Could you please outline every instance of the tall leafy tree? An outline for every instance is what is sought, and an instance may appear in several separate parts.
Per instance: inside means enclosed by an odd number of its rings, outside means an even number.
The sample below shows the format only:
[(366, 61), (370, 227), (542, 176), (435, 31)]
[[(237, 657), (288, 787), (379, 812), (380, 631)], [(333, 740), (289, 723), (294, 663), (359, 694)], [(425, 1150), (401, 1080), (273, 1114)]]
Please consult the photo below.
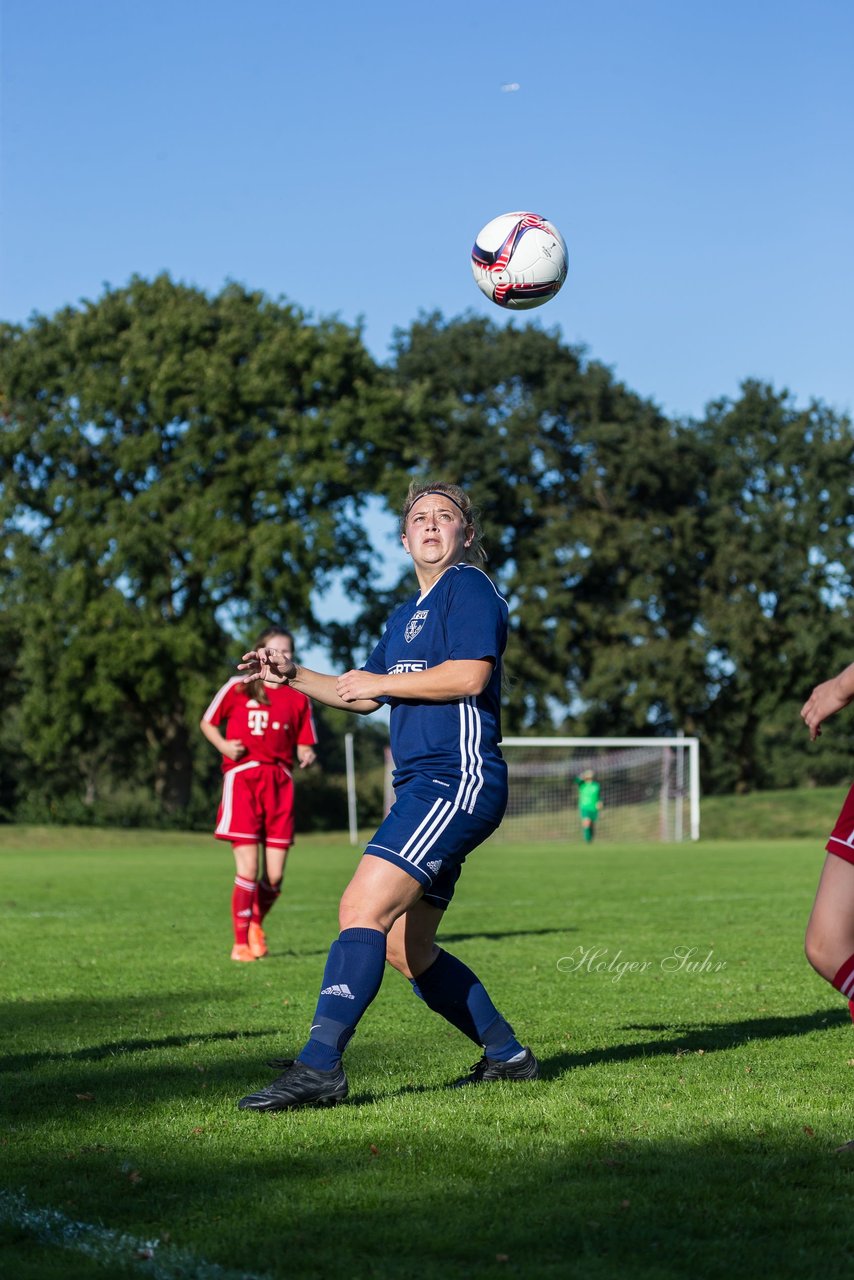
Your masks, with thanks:
[(356, 621), (325, 627), (339, 661), (349, 663), (374, 640), (391, 604), (411, 590), (411, 574), (387, 592), (376, 590), (369, 514), (377, 497), (396, 512), (410, 477), (449, 478), (470, 487), (484, 511), (491, 571), (513, 606), (507, 669), (508, 729), (598, 733), (696, 731), (705, 745), (705, 781), (717, 790), (838, 779), (844, 754), (825, 746), (813, 756), (797, 731), (796, 710), (813, 682), (851, 658), (852, 424), (816, 403), (804, 411), (764, 384), (746, 383), (738, 400), (714, 403), (699, 423), (675, 423), (553, 332), (426, 315), (396, 337), (392, 366), (377, 369), (356, 331), (334, 321), (311, 323), (297, 309), (231, 285), (213, 298), (164, 278), (105, 293), (100, 300), (0, 331), (0, 512), (6, 551), (0, 566), (0, 682), (8, 711), (0, 767), (0, 811), (11, 813), (20, 794), (72, 792), (92, 804), (125, 773), (149, 783), (165, 809), (182, 810), (191, 792), (198, 713), (236, 656), (232, 640), (269, 616), (319, 636), (312, 602), (333, 582), (362, 607)]
[(811, 762), (805, 735), (799, 731), (797, 712), (813, 685), (850, 661), (854, 597), (852, 554), (854, 550), (854, 435), (850, 421), (817, 403), (800, 410), (788, 394), (749, 380), (735, 402), (724, 400), (711, 404), (697, 430), (708, 460), (704, 489), (705, 562), (700, 580), (700, 612), (710, 701), (703, 720), (711, 777), (719, 789), (789, 785), (806, 777), (836, 781), (845, 774), (844, 754), (854, 743), (850, 733), (841, 751), (825, 744)]
[(264, 617), (284, 618), (292, 627), (313, 631), (312, 595), (335, 577), (358, 594), (372, 562), (359, 511), (392, 395), (356, 331), (336, 321), (310, 322), (295, 308), (232, 284), (213, 297), (164, 277), (105, 292), (101, 299), (0, 332), (2, 403), (0, 517), (7, 550), (0, 591), (20, 637), (21, 725), (41, 784), (93, 789), (125, 768), (149, 778), (167, 810), (186, 805), (191, 785), (195, 720), (231, 652), (226, 625), (237, 634)]

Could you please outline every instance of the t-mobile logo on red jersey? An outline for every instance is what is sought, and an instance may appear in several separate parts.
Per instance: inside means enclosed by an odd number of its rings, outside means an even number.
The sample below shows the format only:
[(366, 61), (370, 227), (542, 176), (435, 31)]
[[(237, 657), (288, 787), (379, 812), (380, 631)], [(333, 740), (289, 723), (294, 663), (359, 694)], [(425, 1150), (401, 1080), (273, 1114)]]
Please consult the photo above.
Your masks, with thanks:
[(256, 709), (249, 709), (247, 713), (250, 733), (255, 736), (263, 736), (267, 726), (269, 717), (268, 711), (262, 708)]

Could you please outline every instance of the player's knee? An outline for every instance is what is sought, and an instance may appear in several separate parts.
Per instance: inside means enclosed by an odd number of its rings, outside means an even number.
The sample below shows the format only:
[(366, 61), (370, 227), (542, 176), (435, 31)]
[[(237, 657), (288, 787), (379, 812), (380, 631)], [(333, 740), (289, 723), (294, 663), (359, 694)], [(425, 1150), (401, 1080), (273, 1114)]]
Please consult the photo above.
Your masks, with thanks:
[(807, 960), (812, 967), (820, 972), (820, 950), (815, 939), (808, 929), (804, 939), (804, 952)]
[(365, 928), (380, 931), (387, 935), (396, 917), (394, 911), (381, 908), (362, 900), (356, 900), (350, 899), (345, 895), (339, 906), (339, 927), (341, 931), (352, 928)]

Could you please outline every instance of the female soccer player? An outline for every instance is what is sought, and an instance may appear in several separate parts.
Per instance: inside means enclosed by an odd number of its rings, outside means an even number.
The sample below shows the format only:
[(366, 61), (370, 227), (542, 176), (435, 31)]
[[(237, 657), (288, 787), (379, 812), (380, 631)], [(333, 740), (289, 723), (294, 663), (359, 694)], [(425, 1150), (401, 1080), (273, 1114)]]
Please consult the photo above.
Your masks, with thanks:
[[(807, 958), (816, 971), (849, 1000), (849, 1008), (854, 1019), (854, 785), (852, 785), (826, 846), (827, 853), (806, 934), (805, 947)], [(815, 687), (800, 713), (810, 732), (811, 741), (820, 736), (823, 721), (854, 701), (854, 662), (837, 676)]]
[(363, 668), (335, 677), (297, 667), (289, 657), (268, 647), (246, 655), (241, 666), (251, 676), (279, 680), (323, 703), (366, 715), (388, 702), (396, 800), (389, 814), (367, 847), (339, 906), (340, 937), (331, 945), (309, 1038), (297, 1057), (271, 1085), (240, 1100), (240, 1109), (269, 1110), (344, 1100), (349, 1089), (340, 1058), (359, 1021), (380, 988), (386, 959), (410, 981), (417, 996), (484, 1049), (480, 1061), (457, 1084), (536, 1079), (539, 1065), (531, 1050), (522, 1046), (474, 973), (433, 941), (465, 859), (500, 823), (507, 801), (507, 773), (500, 751), (500, 668), (507, 635), (508, 607), (477, 563), (483, 559), (475, 515), (467, 495), (456, 484), (412, 484), (403, 508), (402, 545), (413, 560), (419, 590), (391, 616), (381, 640)]
[[(262, 922), (280, 895), (286, 857), (294, 836), (292, 766), (295, 751), (301, 769), (314, 764), (316, 737), (309, 699), (280, 682), (234, 677), (218, 690), (199, 723), (202, 733), (222, 755), (223, 786), (215, 837), (232, 843), (236, 868), (232, 897), (233, 947), (230, 959), (240, 962), (251, 962), (268, 954)], [(257, 647), (272, 645), (290, 661), (293, 656), (293, 636), (275, 627), (258, 636)], [(225, 721), (225, 734), (217, 726)]]

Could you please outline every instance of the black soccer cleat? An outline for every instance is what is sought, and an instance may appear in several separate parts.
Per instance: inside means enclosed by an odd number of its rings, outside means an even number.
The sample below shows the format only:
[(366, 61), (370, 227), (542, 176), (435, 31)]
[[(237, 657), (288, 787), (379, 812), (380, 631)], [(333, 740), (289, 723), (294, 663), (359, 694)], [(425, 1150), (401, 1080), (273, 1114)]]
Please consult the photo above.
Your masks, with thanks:
[(539, 1076), (539, 1063), (530, 1048), (526, 1047), (522, 1058), (515, 1062), (502, 1061), (484, 1056), (472, 1067), (469, 1074), (454, 1081), (451, 1087), (458, 1088), (470, 1085), (493, 1082), (508, 1081), (514, 1082), (536, 1080)]
[(333, 1071), (321, 1071), (296, 1060), (286, 1071), (267, 1087), (238, 1101), (238, 1108), (262, 1111), (277, 1111), (308, 1105), (333, 1105), (343, 1101), (348, 1096), (348, 1081), (340, 1063)]

